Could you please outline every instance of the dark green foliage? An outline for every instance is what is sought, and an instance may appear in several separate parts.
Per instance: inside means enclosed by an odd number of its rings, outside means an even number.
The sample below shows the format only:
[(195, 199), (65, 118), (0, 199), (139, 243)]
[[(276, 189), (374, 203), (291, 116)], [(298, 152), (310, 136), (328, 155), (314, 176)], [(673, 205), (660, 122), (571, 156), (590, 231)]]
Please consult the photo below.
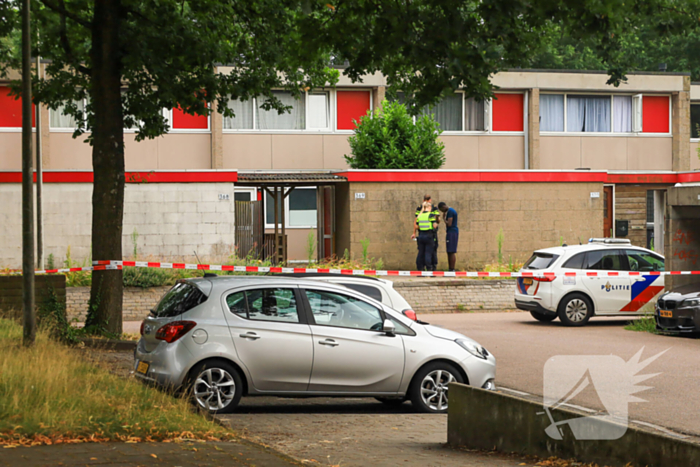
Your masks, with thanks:
[(363, 116), (354, 133), (349, 139), (352, 155), (344, 157), (350, 166), (357, 169), (439, 169), (445, 163), (444, 145), (438, 138), (441, 132), (438, 123), (430, 116), (416, 117), (415, 125), (405, 106), (398, 102), (385, 102), (381, 112), (373, 116)]
[(66, 344), (75, 344), (79, 342), (82, 334), (82, 330), (72, 327), (67, 318), (65, 306), (58, 298), (54, 290), (50, 288), (46, 300), (41, 304), (37, 310), (37, 323), (40, 328), (46, 330), (52, 338)]

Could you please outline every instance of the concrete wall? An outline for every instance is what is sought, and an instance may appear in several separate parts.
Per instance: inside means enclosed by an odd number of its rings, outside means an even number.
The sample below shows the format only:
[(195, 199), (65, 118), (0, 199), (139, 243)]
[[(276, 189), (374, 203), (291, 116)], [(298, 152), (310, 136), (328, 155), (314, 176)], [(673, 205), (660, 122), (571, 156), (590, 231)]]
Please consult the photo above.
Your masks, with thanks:
[[(22, 319), (23, 299), (23, 278), (20, 274), (10, 276), (0, 276), (0, 307), (3, 317), (18, 318)], [(35, 278), (35, 303), (38, 308), (44, 306), (51, 297), (51, 293), (65, 308), (66, 300), (66, 277), (63, 275), (37, 275)]]
[[(585, 428), (590, 428), (586, 435), (610, 434), (608, 440), (575, 439), (569, 426), (560, 424), (563, 435), (561, 440), (552, 439), (545, 432), (551, 421), (543, 412), (543, 404), (493, 391), (487, 391), (452, 382), (449, 388), (448, 429), (448, 444), (453, 447), (462, 447), (487, 451), (496, 450), (507, 453), (515, 452), (521, 455), (533, 455), (545, 458), (553, 456), (614, 467), (636, 466), (659, 467), (694, 466), (700, 465), (700, 445), (695, 443), (632, 426), (628, 428), (603, 420), (587, 419)], [(560, 407), (550, 410), (552, 418), (556, 421), (575, 419), (591, 414)]]
[[(690, 186), (688, 187), (673, 187), (668, 189), (667, 194), (665, 249), (665, 269), (676, 271), (694, 271), (700, 269), (700, 212), (700, 186)], [(665, 277), (665, 286), (670, 289), (687, 284), (700, 282), (696, 276), (681, 276), (675, 275)]]
[[(500, 229), (504, 230), (503, 258), (523, 261), (528, 258), (534, 249), (559, 245), (561, 236), (564, 242), (571, 243), (601, 235), (603, 220), (603, 197), (590, 199), (590, 192), (603, 192), (601, 183), (350, 183), (348, 192), (337, 191), (338, 231), (347, 228), (350, 236), (337, 238), (339, 254), (347, 247), (353, 257), (359, 257), (362, 251), (360, 243), (365, 237), (370, 241), (369, 256), (383, 259), (388, 268), (414, 269), (417, 249), (416, 242), (411, 240), (415, 210), (427, 192), (435, 202), (443, 201), (458, 211), (460, 233), (457, 263), (458, 268), (477, 267), (496, 260), (498, 247), (496, 237)], [(446, 262), (444, 251), (444, 225), (440, 230), (439, 267), (444, 267)], [(365, 199), (354, 199), (357, 192), (365, 193)]]
[(617, 136), (548, 136), (542, 135), (539, 140), (540, 150), (540, 169), (545, 170), (568, 169), (584, 168), (610, 170), (672, 170), (672, 151), (673, 137)]
[[(133, 255), (134, 243), (132, 235), (136, 232), (136, 243), (139, 256), (176, 260), (193, 259), (195, 250), (201, 259), (225, 261), (233, 250), (234, 234), (233, 183), (151, 184), (140, 184), (127, 184), (125, 194), (125, 207), (123, 237), (123, 252), (126, 257)], [(44, 189), (45, 198), (44, 205), (45, 257), (53, 253), (57, 265), (61, 265), (69, 247), (73, 260), (88, 261), (90, 257), (91, 207), (92, 184), (45, 184)], [(21, 188), (19, 184), (0, 184), (0, 197), (3, 201), (0, 217), (0, 267), (18, 267), (21, 263)], [(218, 194), (228, 194), (230, 200), (222, 201), (218, 200)]]

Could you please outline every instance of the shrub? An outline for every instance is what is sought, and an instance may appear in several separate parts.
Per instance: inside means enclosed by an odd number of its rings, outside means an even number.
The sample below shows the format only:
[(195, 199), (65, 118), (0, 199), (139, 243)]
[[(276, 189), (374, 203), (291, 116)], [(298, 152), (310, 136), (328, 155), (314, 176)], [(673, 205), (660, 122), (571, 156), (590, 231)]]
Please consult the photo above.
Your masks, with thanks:
[(444, 145), (438, 138), (441, 132), (439, 125), (431, 116), (417, 117), (415, 123), (402, 103), (383, 101), (382, 110), (373, 115), (364, 115), (356, 126), (355, 133), (348, 140), (353, 154), (344, 156), (350, 167), (357, 169), (439, 169), (445, 163)]

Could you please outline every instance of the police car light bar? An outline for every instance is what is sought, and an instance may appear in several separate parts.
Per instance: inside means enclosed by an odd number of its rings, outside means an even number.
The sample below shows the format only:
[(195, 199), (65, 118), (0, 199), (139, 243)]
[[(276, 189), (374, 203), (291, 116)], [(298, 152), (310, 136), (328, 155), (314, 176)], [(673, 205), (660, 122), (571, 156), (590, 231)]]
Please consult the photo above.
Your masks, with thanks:
[(589, 243), (615, 244), (631, 244), (631, 241), (628, 239), (624, 239), (604, 238), (590, 238), (588, 242)]

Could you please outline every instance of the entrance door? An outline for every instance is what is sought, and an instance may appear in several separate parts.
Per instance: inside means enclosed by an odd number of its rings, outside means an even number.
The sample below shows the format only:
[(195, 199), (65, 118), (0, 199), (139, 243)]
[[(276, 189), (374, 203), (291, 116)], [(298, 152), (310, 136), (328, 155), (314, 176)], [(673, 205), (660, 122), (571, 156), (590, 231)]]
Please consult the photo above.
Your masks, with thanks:
[(604, 186), (604, 216), (603, 237), (609, 238), (613, 238), (613, 186)]

